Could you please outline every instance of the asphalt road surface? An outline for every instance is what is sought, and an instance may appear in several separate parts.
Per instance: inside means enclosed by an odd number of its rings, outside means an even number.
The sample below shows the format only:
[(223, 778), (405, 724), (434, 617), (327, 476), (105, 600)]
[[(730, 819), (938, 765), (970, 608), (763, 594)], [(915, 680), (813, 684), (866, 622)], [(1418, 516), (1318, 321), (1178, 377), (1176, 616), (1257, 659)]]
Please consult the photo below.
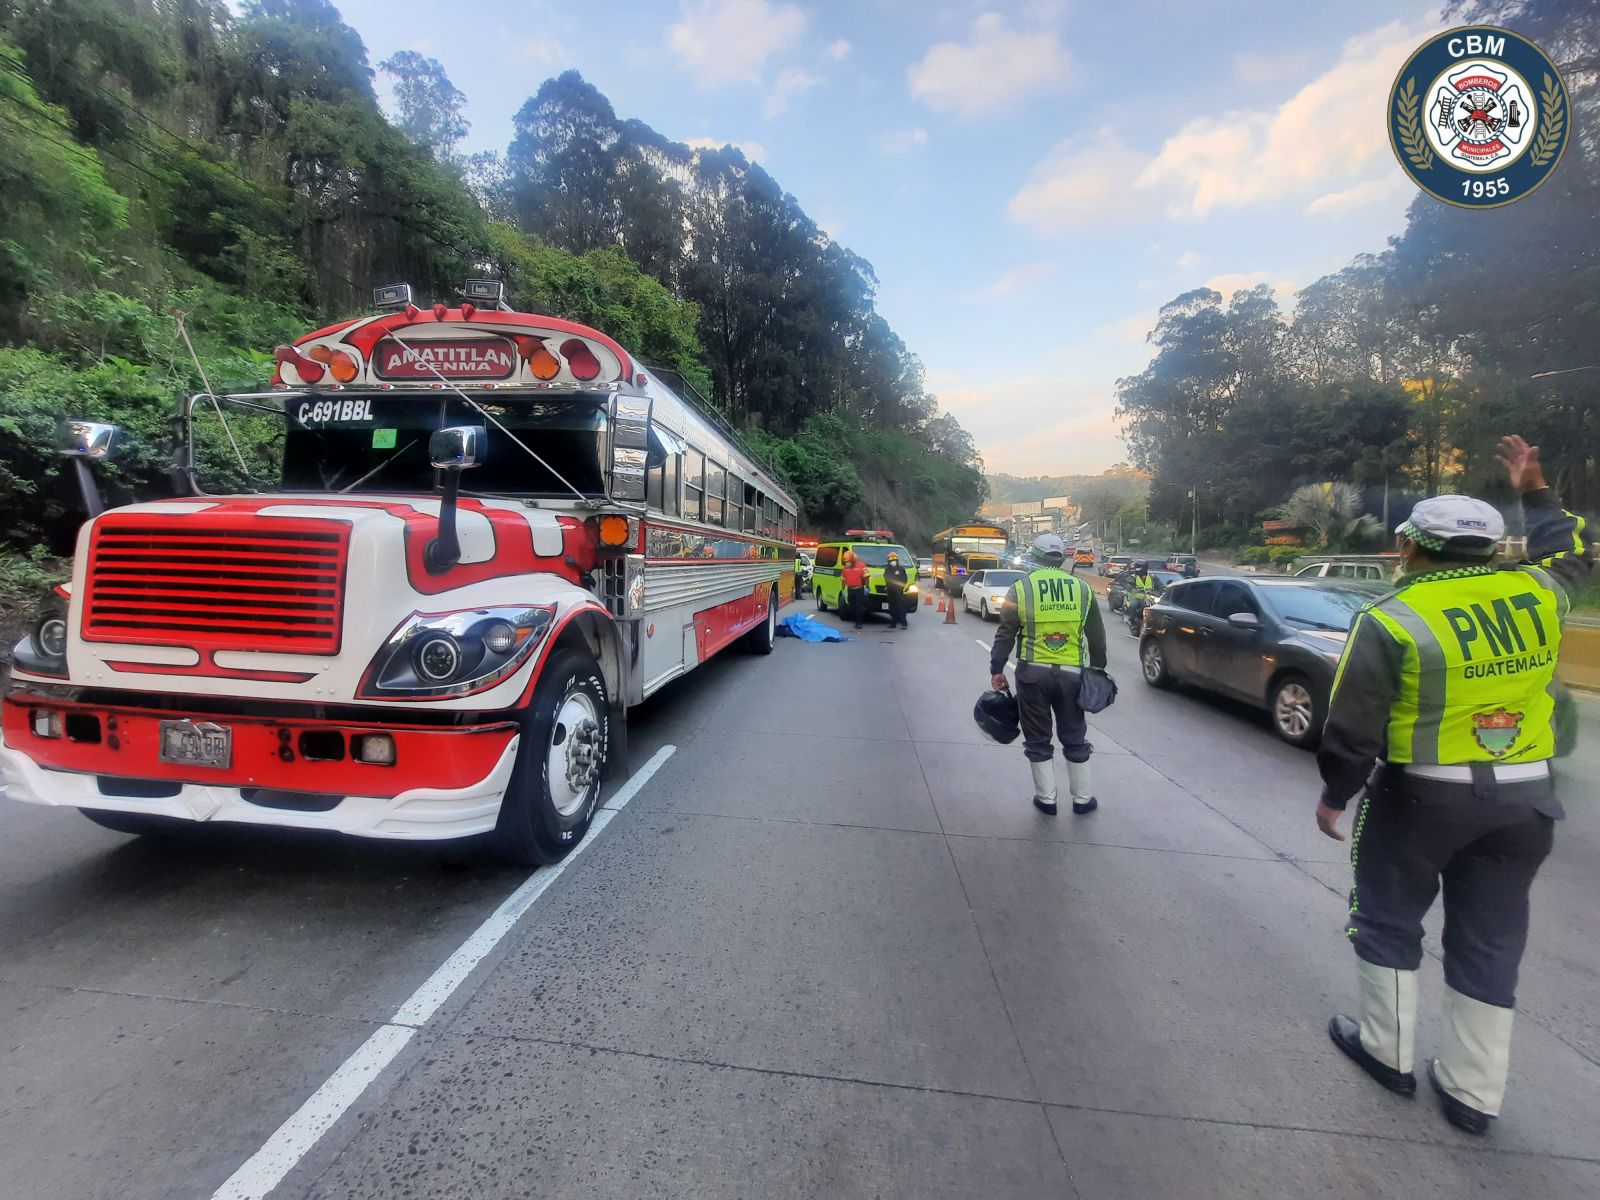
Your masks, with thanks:
[[(848, 645), (781, 641), (769, 659), (726, 655), (675, 686), (633, 721), (633, 761), (678, 748), (440, 1004), (413, 1019), (377, 1066), (351, 1075), (417, 990), (529, 876), (412, 847), (217, 830), (159, 845), (102, 831), (72, 813), (0, 803), (0, 1192), (24, 1200), (209, 1198), (243, 1167), (278, 1183), (273, 1197), (1052, 1197), (1592, 1197), (1600, 1194), (1600, 950), (1593, 933), (1600, 878), (1600, 703), (1584, 701), (1585, 749), (1563, 768), (1571, 817), (1537, 886), (1506, 1113), (1489, 1140), (1472, 1140), (1445, 1125), (1430, 1094), (1406, 1101), (1379, 1090), (1329, 1045), (1325, 1020), (1355, 999), (1351, 954), (1341, 936), (1349, 871), (1344, 849), (1314, 830), (1314, 764), (1239, 705), (1146, 688), (1136, 675), (1133, 639), (1110, 627), (1120, 701), (1092, 722), (1099, 812), (1084, 818), (1036, 814), (1020, 749), (985, 743), (969, 719), (993, 627), (965, 614), (951, 626), (923, 608), (904, 634), (877, 624)], [(1434, 1046), (1442, 981), (1429, 958), (1418, 1054)], [(327, 1124), (310, 1147), (276, 1131)]]

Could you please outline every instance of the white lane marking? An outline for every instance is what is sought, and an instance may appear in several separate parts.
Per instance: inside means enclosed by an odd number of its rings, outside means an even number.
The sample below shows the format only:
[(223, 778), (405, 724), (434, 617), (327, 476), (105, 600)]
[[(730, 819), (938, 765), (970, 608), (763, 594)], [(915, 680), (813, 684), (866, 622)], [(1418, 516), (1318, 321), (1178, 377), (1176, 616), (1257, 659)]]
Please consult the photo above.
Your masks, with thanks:
[(415, 1029), (386, 1025), (379, 1028), (276, 1130), (266, 1143), (214, 1192), (212, 1200), (258, 1200), (270, 1193), (415, 1035)]
[(537, 870), (504, 901), (395, 1012), (390, 1021), (375, 1031), (268, 1139), (261, 1148), (213, 1193), (212, 1200), (261, 1200), (270, 1193), (360, 1096), (559, 876), (573, 863), (675, 752), (675, 745), (663, 745), (595, 815), (583, 841), (557, 866)]
[(991, 648), (991, 644), (979, 639), (974, 638), (975, 642), (981, 647), (987, 649)]
[(675, 751), (676, 747), (669, 744), (661, 747), (630, 779), (604, 807), (614, 811), (620, 811), (628, 803)]
[(566, 859), (552, 868), (535, 872), (422, 984), (391, 1018), (391, 1024), (418, 1027), (426, 1023), (449, 996), (570, 864), (579, 857), (611, 820), (638, 792), (675, 751), (675, 746), (668, 745), (660, 748), (594, 817), (588, 834)]

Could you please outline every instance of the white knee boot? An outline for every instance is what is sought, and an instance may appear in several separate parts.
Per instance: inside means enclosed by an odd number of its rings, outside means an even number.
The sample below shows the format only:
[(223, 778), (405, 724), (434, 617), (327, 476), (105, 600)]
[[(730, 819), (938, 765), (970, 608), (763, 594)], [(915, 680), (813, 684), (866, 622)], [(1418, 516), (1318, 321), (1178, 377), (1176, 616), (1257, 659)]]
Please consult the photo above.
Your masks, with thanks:
[(1509, 1047), (1515, 1010), (1483, 1003), (1447, 987), (1443, 1028), (1434, 1074), (1437, 1083), (1447, 1094), (1476, 1111), (1490, 1117), (1498, 1116), (1502, 1105), (1509, 1066)]
[(1360, 1000), (1359, 1036), (1361, 1048), (1383, 1065), (1402, 1073), (1411, 1073), (1414, 1065), (1414, 1041), (1418, 995), (1418, 972), (1377, 966), (1357, 957)]
[(1089, 761), (1079, 763), (1068, 762), (1067, 767), (1069, 779), (1069, 786), (1074, 804), (1084, 804), (1092, 798), (1092, 774)]
[(1041, 762), (1030, 762), (1036, 798), (1053, 804), (1057, 798), (1057, 787), (1053, 761), (1048, 760)]

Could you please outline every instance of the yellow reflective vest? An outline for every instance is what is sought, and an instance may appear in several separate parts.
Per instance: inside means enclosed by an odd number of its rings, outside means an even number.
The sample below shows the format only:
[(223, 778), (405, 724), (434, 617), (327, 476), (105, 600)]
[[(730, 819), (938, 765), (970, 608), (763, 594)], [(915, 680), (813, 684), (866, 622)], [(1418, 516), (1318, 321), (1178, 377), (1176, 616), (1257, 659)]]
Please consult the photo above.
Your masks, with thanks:
[(1050, 665), (1082, 666), (1083, 661), (1083, 629), (1087, 612), (1094, 602), (1088, 584), (1068, 572), (1055, 568), (1046, 567), (1033, 570), (1012, 586), (1007, 600), (1018, 608), (1019, 628), (1016, 653), (1019, 661)]
[[(1389, 711), (1386, 759), (1392, 763), (1451, 765), (1478, 762), (1531, 762), (1551, 758), (1555, 751), (1553, 685), (1567, 603), (1565, 592), (1540, 567), (1524, 566), (1512, 571), (1470, 566), (1417, 578), (1362, 612), (1351, 632), (1353, 643), (1364, 620), (1378, 622), (1402, 650), (1399, 687)], [(1349, 659), (1348, 648), (1333, 687), (1337, 692)]]

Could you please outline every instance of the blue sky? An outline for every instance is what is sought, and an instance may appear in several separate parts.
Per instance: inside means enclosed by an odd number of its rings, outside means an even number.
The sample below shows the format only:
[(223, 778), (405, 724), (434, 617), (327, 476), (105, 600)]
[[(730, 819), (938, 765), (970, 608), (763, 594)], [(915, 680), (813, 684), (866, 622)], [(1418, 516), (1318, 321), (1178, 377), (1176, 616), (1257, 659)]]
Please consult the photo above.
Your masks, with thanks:
[(1416, 194), (1389, 152), (1384, 117), (1388, 88), (1403, 59), (1440, 24), (1433, 3), (1363, 0), (1318, 5), (1261, 0), (1184, 4), (1137, 0), (1015, 0), (1009, 3), (921, 0), (487, 0), (444, 5), (413, 0), (342, 0), (341, 9), (377, 60), (410, 48), (438, 58), (470, 100), (468, 149), (505, 149), (513, 114), (544, 78), (575, 67), (619, 110), (680, 141), (742, 144), (834, 237), (873, 263), (880, 281), (879, 308), (927, 367), (930, 390), (972, 431), (990, 470), (1032, 474), (1101, 470), (1125, 456), (1112, 417), (1114, 381), (1149, 361), (1144, 337), (1160, 304), (1191, 287), (1270, 283), (1290, 305), (1293, 291), (1403, 229), (1405, 207)]

